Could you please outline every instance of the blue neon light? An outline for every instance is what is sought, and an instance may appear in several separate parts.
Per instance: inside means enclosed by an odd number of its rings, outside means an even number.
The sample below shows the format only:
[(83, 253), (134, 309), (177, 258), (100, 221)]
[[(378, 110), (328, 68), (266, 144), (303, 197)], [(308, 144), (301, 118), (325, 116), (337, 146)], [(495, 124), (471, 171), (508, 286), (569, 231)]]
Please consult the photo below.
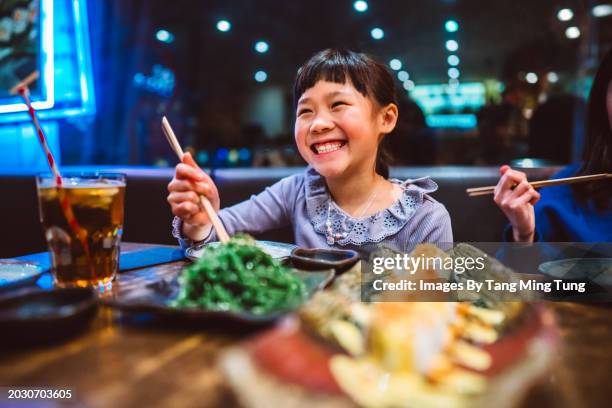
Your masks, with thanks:
[(451, 86), (443, 84), (417, 85), (409, 94), (421, 108), (426, 116), (426, 122), (429, 127), (464, 128), (474, 128), (477, 124), (477, 119), (475, 115), (468, 112), (475, 112), (483, 106), (485, 102), (485, 85), (476, 81), (471, 83), (462, 83), (457, 86)]
[(418, 85), (410, 92), (410, 96), (416, 101), (426, 114), (438, 114), (442, 111), (449, 113), (459, 113), (466, 108), (476, 111), (485, 104), (485, 86), (481, 83), (462, 83), (455, 87), (444, 84), (424, 85)]
[(457, 128), (474, 128), (477, 124), (477, 117), (473, 114), (431, 114), (426, 116), (426, 124), (430, 127)]
[[(41, 120), (74, 116), (95, 114), (96, 108), (92, 69), (86, 0), (40, 0), (41, 31), (42, 91), (45, 100), (37, 100), (33, 102), (34, 108), (38, 110), (38, 115)], [(0, 123), (11, 123), (29, 121), (24, 103), (15, 103), (6, 105), (0, 105)]]
[[(53, 23), (53, 0), (41, 0), (40, 16), (42, 29), (41, 36), (42, 71), (41, 80), (42, 78), (42, 95), (46, 95), (46, 99), (32, 102), (32, 106), (38, 110), (52, 109), (54, 105), (54, 87), (53, 46), (54, 42)], [(0, 105), (0, 114), (27, 111), (27, 106), (23, 103), (13, 103), (15, 104)], [(15, 98), (15, 100), (20, 100), (20, 98)], [(2, 116), (0, 116), (0, 121), (2, 121)]]
[(77, 59), (79, 64), (80, 76), (81, 99), (83, 105), (84, 113), (94, 114), (96, 109), (95, 104), (95, 99), (93, 81), (91, 56), (90, 47), (89, 31), (87, 13), (87, 9), (83, 1), (73, 0), (73, 9), (74, 15), (77, 50)]
[(164, 29), (162, 29), (157, 31), (156, 36), (157, 40), (161, 42), (168, 43), (172, 43), (174, 39), (174, 35), (168, 31)]

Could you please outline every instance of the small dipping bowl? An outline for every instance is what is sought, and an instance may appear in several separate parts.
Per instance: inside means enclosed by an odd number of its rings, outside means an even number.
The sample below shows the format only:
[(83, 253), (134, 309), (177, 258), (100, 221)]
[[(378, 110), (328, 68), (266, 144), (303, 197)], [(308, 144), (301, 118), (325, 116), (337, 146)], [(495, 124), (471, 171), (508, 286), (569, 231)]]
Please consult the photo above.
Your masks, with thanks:
[(353, 250), (346, 250), (323, 248), (314, 248), (310, 249), (302, 248), (296, 248), (291, 251), (290, 260), (295, 267), (306, 270), (313, 270), (334, 269), (337, 275), (347, 270), (355, 264), (359, 259), (359, 253)]
[(97, 309), (97, 298), (95, 292), (90, 288), (58, 288), (50, 290), (33, 290), (23, 291), (9, 297), (0, 298), (0, 344), (12, 346), (24, 346), (37, 345), (64, 339), (79, 332), (84, 329), (94, 316)]

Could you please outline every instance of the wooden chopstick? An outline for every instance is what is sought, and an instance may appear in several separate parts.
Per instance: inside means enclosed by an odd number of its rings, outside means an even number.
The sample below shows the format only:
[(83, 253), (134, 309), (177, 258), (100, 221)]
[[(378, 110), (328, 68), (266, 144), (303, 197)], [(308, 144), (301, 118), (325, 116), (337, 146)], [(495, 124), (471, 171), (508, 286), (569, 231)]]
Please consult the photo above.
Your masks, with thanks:
[[(203, 195), (200, 195), (200, 203), (205, 210), (214, 228), (219, 239), (223, 243), (229, 242), (229, 235), (220, 220), (208, 198)], [(177, 155), (181, 162), (184, 153), (165, 115), (162, 119), (162, 129), (170, 145)]]
[[(592, 175), (580, 176), (548, 180), (538, 181), (530, 183), (531, 186), (536, 189), (545, 187), (591, 181), (600, 180), (608, 178), (612, 178), (612, 173), (603, 173)], [(471, 197), (485, 195), (493, 194), (496, 186), (487, 186), (483, 187), (471, 188), (466, 189), (466, 193)]]

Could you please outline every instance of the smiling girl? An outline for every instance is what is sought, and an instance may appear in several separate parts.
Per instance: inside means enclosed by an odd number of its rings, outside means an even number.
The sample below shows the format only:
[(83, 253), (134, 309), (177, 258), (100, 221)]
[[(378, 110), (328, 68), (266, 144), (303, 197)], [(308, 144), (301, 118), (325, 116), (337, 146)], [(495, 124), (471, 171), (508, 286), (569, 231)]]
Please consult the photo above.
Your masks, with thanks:
[(294, 88), (294, 102), (296, 111), (295, 140), (300, 154), (309, 165), (304, 172), (281, 180), (261, 193), (241, 203), (219, 211), (219, 195), (213, 182), (197, 165), (188, 153), (176, 167), (175, 176), (168, 186), (168, 200), (175, 216), (174, 233), (183, 247), (215, 240), (216, 236), (205, 212), (198, 204), (198, 194), (204, 194), (210, 199), (230, 235), (237, 232), (258, 233), (292, 224), (296, 245), (303, 247), (333, 247), (359, 249), (375, 244), (383, 244), (399, 251), (406, 251), (421, 242), (444, 243), (452, 242), (450, 217), (444, 206), (427, 195), (438, 187), (430, 178), (402, 181), (391, 179), (380, 145), (384, 137), (394, 130), (398, 116), (394, 80), (385, 66), (367, 55), (350, 51), (328, 49), (315, 54), (299, 69)]

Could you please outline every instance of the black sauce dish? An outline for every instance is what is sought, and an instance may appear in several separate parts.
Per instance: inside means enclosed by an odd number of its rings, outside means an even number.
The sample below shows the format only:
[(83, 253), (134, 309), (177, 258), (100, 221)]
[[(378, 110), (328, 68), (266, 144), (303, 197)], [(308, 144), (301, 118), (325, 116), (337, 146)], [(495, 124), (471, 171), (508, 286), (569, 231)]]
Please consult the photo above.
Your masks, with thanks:
[(90, 288), (56, 288), (49, 290), (42, 290), (36, 289), (24, 291), (0, 298), (0, 344), (7, 346), (31, 346), (60, 341), (79, 333), (86, 328), (96, 313), (98, 303), (95, 291)]
[(351, 268), (360, 258), (358, 251), (324, 248), (296, 248), (291, 251), (289, 259), (294, 267), (306, 270), (313, 270), (334, 269), (336, 274), (340, 274)]

